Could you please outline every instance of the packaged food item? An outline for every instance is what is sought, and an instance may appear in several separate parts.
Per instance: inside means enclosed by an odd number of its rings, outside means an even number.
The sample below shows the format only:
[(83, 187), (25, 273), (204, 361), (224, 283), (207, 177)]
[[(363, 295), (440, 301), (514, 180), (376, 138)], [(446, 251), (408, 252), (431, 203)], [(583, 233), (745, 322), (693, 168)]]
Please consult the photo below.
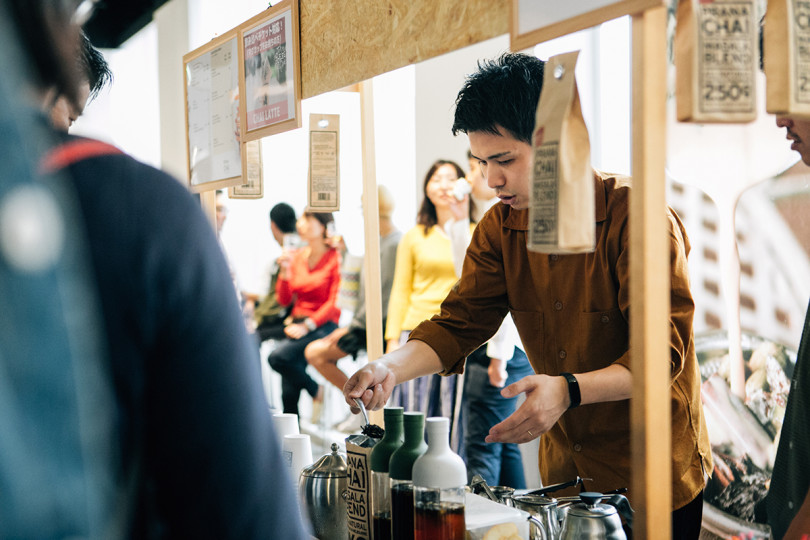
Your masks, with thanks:
[(574, 73), (578, 51), (552, 57), (546, 62), (542, 92), (537, 109), (533, 139), (533, 169), (529, 207), (529, 228), (527, 238), (528, 250), (545, 253), (580, 253), (593, 251), (595, 246), (594, 185), (593, 171), (591, 167), (589, 135), (583, 117)]
[(370, 471), (370, 456), (374, 447), (384, 435), (383, 430), (375, 425), (367, 424), (363, 429), (363, 434), (351, 435), (345, 439), (347, 454), (348, 478), (346, 495), (348, 536), (349, 540), (367, 540), (371, 538), (372, 525), (371, 521), (372, 515), (370, 497), (371, 476)]
[(768, 113), (779, 115), (798, 115), (810, 116), (810, 23), (810, 3), (798, 0), (769, 0), (764, 18), (763, 39), (763, 62), (766, 79), (766, 109)]
[(676, 89), (677, 120), (701, 123), (735, 123), (750, 122), (756, 119), (756, 74), (758, 67), (758, 48), (759, 28), (754, 0), (679, 0), (678, 4), (674, 47), (675, 65), (677, 70)]
[(467, 532), (467, 540), (530, 540), (530, 530), (528, 521), (529, 513), (519, 509), (502, 504), (496, 503), (484, 497), (468, 492), (465, 497), (465, 517)]
[(393, 540), (412, 540), (414, 536), (414, 503), (412, 474), (414, 461), (426, 451), (427, 446), (424, 440), (424, 429), (425, 419), (423, 413), (415, 412), (407, 412), (403, 414), (404, 442), (391, 456), (389, 464), (389, 474), (391, 490), (391, 516), (392, 536)]
[(373, 449), (371, 455), (371, 472), (372, 536), (374, 540), (391, 540), (391, 509), (389, 467), (390, 457), (403, 443), (403, 407), (389, 407), (384, 409), (385, 435)]
[(413, 471), (414, 507), (414, 540), (465, 540), (466, 533), (465, 514), (465, 490), (467, 479), (466, 467), (463, 460), (450, 448), (449, 441), (450, 422), (447, 417), (434, 417), (426, 419), (426, 430), (428, 438), (428, 450), (414, 462)]

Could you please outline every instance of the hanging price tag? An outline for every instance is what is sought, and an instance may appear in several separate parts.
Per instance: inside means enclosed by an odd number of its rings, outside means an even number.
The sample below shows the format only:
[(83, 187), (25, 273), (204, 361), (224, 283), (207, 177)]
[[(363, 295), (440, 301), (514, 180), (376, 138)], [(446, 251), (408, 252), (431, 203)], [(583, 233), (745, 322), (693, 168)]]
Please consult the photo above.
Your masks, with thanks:
[(758, 27), (753, 0), (680, 0), (678, 5), (675, 47), (677, 117), (679, 121), (729, 123), (751, 122), (756, 118), (755, 78), (758, 67)]

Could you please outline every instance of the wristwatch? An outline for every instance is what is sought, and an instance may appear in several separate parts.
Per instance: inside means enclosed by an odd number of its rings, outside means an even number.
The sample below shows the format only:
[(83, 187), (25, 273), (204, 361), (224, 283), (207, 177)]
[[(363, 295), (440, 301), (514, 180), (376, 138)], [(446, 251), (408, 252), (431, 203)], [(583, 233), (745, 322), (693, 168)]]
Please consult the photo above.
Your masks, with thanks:
[(571, 409), (579, 406), (581, 402), (581, 395), (579, 385), (577, 380), (575, 376), (570, 373), (565, 372), (560, 374), (562, 376), (567, 380), (570, 402), (569, 409)]
[(310, 318), (308, 316), (303, 322), (303, 323), (310, 332), (314, 331), (317, 327), (316, 323)]

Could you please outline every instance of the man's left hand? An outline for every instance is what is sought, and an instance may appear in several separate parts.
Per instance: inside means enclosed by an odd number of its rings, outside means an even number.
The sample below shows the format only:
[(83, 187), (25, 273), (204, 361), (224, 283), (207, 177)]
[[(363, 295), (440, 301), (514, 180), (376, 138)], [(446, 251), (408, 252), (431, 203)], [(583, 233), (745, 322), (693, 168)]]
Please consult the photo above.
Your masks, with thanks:
[(532, 440), (549, 431), (551, 428), (568, 408), (569, 399), (567, 383), (563, 377), (543, 375), (530, 375), (508, 386), (501, 391), (501, 395), (506, 398), (514, 397), (521, 393), (526, 393), (526, 400), (513, 414), (491, 428), (489, 434), (486, 438), (486, 442), (524, 443)]

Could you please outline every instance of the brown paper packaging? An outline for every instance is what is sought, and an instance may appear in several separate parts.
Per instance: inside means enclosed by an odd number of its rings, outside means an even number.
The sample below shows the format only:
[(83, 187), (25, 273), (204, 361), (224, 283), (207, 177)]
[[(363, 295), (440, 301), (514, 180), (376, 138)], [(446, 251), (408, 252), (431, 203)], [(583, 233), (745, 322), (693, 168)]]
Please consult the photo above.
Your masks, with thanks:
[(593, 251), (595, 244), (594, 181), (590, 160), (590, 147), (588, 131), (583, 119), (575, 75), (578, 51), (551, 57), (545, 65), (543, 87), (537, 109), (532, 145), (534, 153), (529, 209), (528, 250), (545, 253), (580, 253)]
[(370, 456), (377, 439), (358, 434), (346, 437), (348, 479), (346, 495), (348, 535), (348, 540), (372, 540), (372, 517), (370, 497), (371, 481)]
[(756, 71), (758, 67), (758, 27), (754, 0), (679, 0), (678, 4), (674, 48), (675, 64), (677, 72), (676, 89), (677, 120), (701, 123), (737, 123), (750, 122), (756, 119)]
[(763, 60), (766, 79), (766, 109), (768, 113), (779, 115), (792, 115), (810, 117), (810, 3), (806, 0), (769, 0), (764, 21), (763, 46)]

